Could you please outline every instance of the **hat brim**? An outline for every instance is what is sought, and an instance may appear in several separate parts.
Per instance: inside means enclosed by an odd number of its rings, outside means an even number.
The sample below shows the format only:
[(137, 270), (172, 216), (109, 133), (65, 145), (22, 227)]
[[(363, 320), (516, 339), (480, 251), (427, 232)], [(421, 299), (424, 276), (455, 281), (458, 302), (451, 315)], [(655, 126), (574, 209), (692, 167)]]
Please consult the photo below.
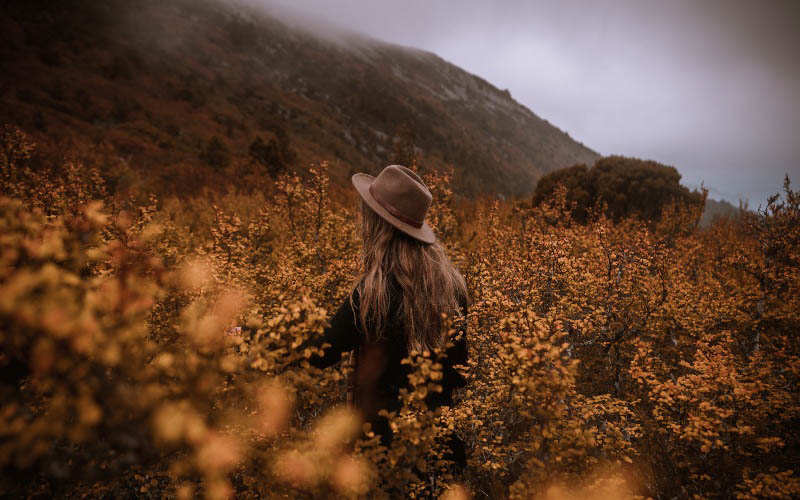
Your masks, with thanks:
[(374, 176), (362, 173), (355, 173), (350, 180), (361, 197), (367, 204), (371, 208), (380, 216), (385, 220), (401, 231), (410, 236), (425, 243), (431, 244), (435, 242), (436, 238), (432, 229), (425, 221), (419, 229), (398, 219), (381, 206), (369, 192), (369, 187), (374, 179)]

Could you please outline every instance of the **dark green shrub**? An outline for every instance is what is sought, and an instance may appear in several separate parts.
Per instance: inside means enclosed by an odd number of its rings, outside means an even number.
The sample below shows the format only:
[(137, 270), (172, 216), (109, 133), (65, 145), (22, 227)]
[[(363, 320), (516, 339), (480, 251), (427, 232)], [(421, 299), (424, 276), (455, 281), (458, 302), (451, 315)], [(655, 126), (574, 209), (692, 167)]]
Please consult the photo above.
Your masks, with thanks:
[(680, 175), (676, 169), (653, 161), (619, 156), (611, 156), (599, 159), (590, 169), (585, 165), (578, 165), (553, 172), (541, 178), (537, 185), (532, 201), (535, 206), (551, 198), (559, 183), (567, 188), (567, 200), (576, 204), (572, 212), (576, 220), (584, 222), (590, 209), (598, 204), (607, 204), (608, 213), (615, 221), (633, 214), (645, 220), (659, 219), (664, 206), (676, 201), (692, 204), (702, 203), (703, 197), (701, 193), (691, 191), (680, 184)]

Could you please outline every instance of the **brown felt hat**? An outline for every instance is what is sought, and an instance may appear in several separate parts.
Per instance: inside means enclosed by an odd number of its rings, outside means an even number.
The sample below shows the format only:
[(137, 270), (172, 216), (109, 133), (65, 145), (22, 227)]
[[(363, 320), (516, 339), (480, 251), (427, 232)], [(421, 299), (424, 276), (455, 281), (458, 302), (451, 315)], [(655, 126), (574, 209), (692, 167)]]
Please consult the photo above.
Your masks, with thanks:
[(362, 173), (352, 175), (352, 183), (363, 199), (376, 213), (399, 230), (425, 243), (434, 243), (436, 238), (431, 228), (424, 220), (432, 200), (432, 195), (420, 177), (410, 169), (400, 165), (389, 165), (381, 171), (377, 177)]

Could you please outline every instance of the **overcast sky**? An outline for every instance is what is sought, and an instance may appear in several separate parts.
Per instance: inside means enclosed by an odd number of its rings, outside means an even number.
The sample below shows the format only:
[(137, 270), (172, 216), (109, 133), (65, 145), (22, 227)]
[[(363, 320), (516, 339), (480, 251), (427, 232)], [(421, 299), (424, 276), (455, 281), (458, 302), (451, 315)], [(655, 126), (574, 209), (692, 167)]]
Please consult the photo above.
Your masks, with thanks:
[(350, 28), (382, 40), (428, 50), (510, 92), (514, 98), (602, 155), (620, 154), (651, 159), (677, 167), (686, 185), (697, 186), (703, 180), (713, 196), (737, 203), (740, 198), (748, 199), (752, 209), (781, 188), (784, 174), (789, 173), (796, 189), (800, 184), (800, 1), (754, 0), (661, 0), (448, 1), (426, 0), (250, 0), (300, 12), (302, 17)]

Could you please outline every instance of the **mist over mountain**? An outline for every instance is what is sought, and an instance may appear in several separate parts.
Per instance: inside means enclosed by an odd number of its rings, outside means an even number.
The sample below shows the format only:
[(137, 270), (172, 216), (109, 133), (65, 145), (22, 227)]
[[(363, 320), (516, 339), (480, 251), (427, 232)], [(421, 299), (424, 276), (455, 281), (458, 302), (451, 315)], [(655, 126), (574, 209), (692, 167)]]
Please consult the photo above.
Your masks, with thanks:
[(4, 7), (0, 21), (7, 40), (0, 50), (3, 72), (0, 76), (0, 121), (20, 125), (42, 142), (62, 138), (111, 151), (140, 172), (147, 181), (190, 191), (205, 183), (236, 181), (250, 184), (284, 170), (304, 170), (312, 163), (328, 160), (333, 178), (343, 183), (353, 171), (377, 172), (387, 164), (414, 156), (422, 169), (456, 168), (456, 185), (466, 193), (524, 195), (533, 191), (539, 176), (576, 163), (593, 163), (599, 155), (515, 101), (510, 94), (426, 51), (389, 44), (342, 30), (304, 26), (244, 4), (208, 0), (134, 1), (113, 0), (109, 2), (11, 2)]

